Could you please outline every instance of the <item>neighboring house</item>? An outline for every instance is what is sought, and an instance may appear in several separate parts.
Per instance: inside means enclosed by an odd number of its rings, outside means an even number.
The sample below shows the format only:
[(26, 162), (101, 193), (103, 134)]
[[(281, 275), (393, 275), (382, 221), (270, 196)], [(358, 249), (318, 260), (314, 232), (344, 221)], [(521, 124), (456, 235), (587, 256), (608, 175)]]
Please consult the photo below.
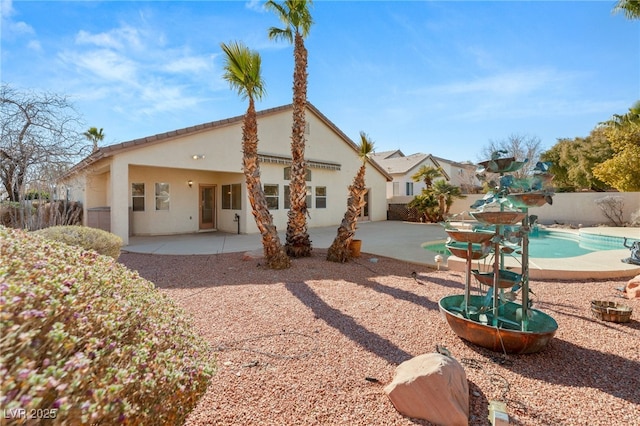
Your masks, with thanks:
[[(126, 245), (130, 235), (164, 235), (216, 230), (227, 232), (258, 233), (248, 200), (242, 162), (242, 115), (232, 118), (203, 124), (100, 148), (71, 169), (61, 181), (69, 192), (71, 199), (83, 203), (85, 225), (106, 229), (121, 237)], [(361, 165), (355, 143), (312, 105), (308, 104), (307, 112), (306, 151), (308, 191), (309, 227), (339, 225), (347, 206), (348, 188)], [(289, 189), (288, 185), (291, 159), (290, 150), (290, 136), (292, 125), (292, 106), (287, 105), (258, 112), (259, 156), (263, 188), (276, 226), (281, 232), (286, 229)], [(361, 213), (361, 220), (385, 220), (387, 207), (385, 188), (391, 177), (373, 161), (367, 168), (366, 181), (368, 189), (366, 204)]]
[(476, 165), (460, 163), (433, 156), (429, 154), (418, 153), (406, 156), (399, 150), (374, 153), (371, 158), (394, 179), (387, 184), (387, 199), (390, 204), (405, 204), (412, 200), (415, 196), (420, 194), (425, 185), (423, 181), (416, 182), (411, 178), (423, 165), (438, 168), (442, 174), (442, 178), (451, 184), (462, 188), (463, 192), (472, 192), (480, 183), (475, 176)]
[(470, 163), (462, 163), (449, 160), (440, 157), (432, 156), (435, 161), (437, 161), (443, 171), (447, 174), (449, 183), (456, 186), (460, 187), (463, 193), (467, 194), (480, 192), (482, 188), (482, 183), (476, 176), (477, 165)]

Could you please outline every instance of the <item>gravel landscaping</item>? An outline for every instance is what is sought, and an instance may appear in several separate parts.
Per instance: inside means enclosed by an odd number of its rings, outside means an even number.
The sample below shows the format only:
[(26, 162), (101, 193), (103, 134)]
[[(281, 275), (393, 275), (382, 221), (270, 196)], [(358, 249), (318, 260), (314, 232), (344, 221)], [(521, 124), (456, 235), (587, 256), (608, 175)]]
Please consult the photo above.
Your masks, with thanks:
[[(423, 266), (366, 254), (351, 263), (338, 264), (325, 261), (326, 250), (314, 249), (313, 257), (293, 260), (291, 269), (279, 272), (263, 268), (256, 259), (244, 260), (241, 253), (188, 256), (177, 256), (122, 253), (119, 261), (156, 284), (194, 317), (196, 329), (218, 354), (218, 369), (206, 394), (188, 419), (186, 425), (430, 425), (426, 421), (407, 418), (397, 412), (383, 391), (399, 363), (418, 355), (435, 351), (436, 344), (444, 346), (464, 366), (470, 389), (470, 425), (488, 425), (488, 401), (505, 401), (512, 425), (640, 425), (640, 301), (617, 298), (627, 280), (587, 282), (531, 282), (536, 307), (553, 317), (560, 327), (545, 351), (527, 355), (505, 355), (474, 346), (458, 338), (438, 311), (439, 298), (464, 291), (464, 274), (430, 269)], [(602, 322), (591, 315), (590, 300), (614, 300), (634, 308), (631, 323)]]

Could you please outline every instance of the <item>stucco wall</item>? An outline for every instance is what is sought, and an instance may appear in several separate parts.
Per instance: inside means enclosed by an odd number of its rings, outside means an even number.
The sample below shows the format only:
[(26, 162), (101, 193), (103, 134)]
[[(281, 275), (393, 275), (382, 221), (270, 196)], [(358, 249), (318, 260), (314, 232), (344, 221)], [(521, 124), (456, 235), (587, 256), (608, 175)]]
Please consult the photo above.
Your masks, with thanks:
[[(193, 170), (217, 170), (215, 171), (237, 173), (242, 171), (242, 161), (241, 128), (239, 123), (233, 125), (218, 127), (213, 131), (204, 132), (186, 135), (181, 135), (177, 133), (174, 139), (166, 139), (156, 144), (148, 143), (141, 147), (134, 147), (118, 154), (119, 158), (129, 164), (162, 167), (168, 167)], [(194, 160), (194, 155), (203, 157)]]
[[(153, 235), (171, 233), (184, 233), (197, 232), (199, 228), (199, 185), (214, 185), (216, 193), (216, 216), (218, 224), (227, 224), (225, 231), (232, 232), (236, 229), (229, 224), (233, 219), (233, 212), (229, 210), (222, 210), (220, 201), (221, 197), (221, 185), (240, 182), (243, 177), (239, 174), (212, 172), (200, 170), (174, 169), (139, 166), (130, 166), (129, 173), (129, 197), (131, 201), (131, 183), (145, 183), (145, 210), (132, 212), (133, 218), (132, 224), (133, 228), (132, 232), (136, 235)], [(155, 183), (168, 183), (170, 187), (170, 201), (169, 210), (155, 210)], [(192, 180), (192, 186), (187, 185)], [(223, 220), (228, 216), (228, 220)]]
[[(90, 174), (83, 186), (86, 207), (111, 207), (111, 231), (120, 236), (127, 243), (130, 231), (136, 235), (156, 235), (199, 232), (199, 185), (215, 185), (216, 215), (216, 229), (236, 233), (238, 224), (234, 219), (235, 214), (240, 214), (240, 233), (254, 233), (258, 231), (248, 200), (242, 166), (242, 121), (233, 121), (189, 134), (182, 131), (155, 141), (137, 141), (121, 147), (113, 154), (106, 151), (106, 156), (85, 170)], [(305, 157), (309, 160), (339, 164), (339, 170), (311, 166), (311, 178), (312, 203), (309, 209), (308, 227), (338, 225), (346, 209), (348, 189), (362, 162), (351, 145), (313, 113), (308, 112), (309, 132), (305, 135), (307, 139)], [(290, 132), (292, 119), (290, 110), (284, 110), (259, 117), (259, 153), (290, 157)], [(290, 183), (284, 179), (284, 168), (288, 165), (263, 161), (261, 165), (261, 184), (276, 184), (279, 189), (279, 206), (271, 211), (276, 226), (280, 231), (286, 228), (288, 210), (284, 208), (285, 187)], [(367, 166), (366, 185), (370, 189), (369, 204), (369, 220), (386, 220), (385, 176), (371, 166)], [(222, 185), (242, 183), (242, 210), (222, 209)], [(155, 210), (155, 183), (169, 183), (169, 210)], [(130, 212), (132, 204), (132, 183), (145, 183), (145, 211)], [(318, 185), (327, 188), (326, 208), (316, 208), (315, 189)]]
[[(324, 124), (317, 116), (308, 112), (306, 116), (309, 126), (306, 134), (305, 159), (340, 163), (340, 171), (311, 167), (311, 181), (307, 182), (312, 192), (312, 204), (309, 209), (308, 227), (315, 227), (337, 225), (341, 221), (346, 209), (349, 186), (361, 166), (361, 162), (356, 152), (331, 129)], [(285, 112), (264, 118), (259, 121), (259, 152), (290, 155), (290, 131), (292, 124), (291, 113)], [(369, 164), (366, 169), (365, 184), (370, 190), (369, 202), (370, 220), (386, 220), (386, 199), (385, 195), (386, 178)], [(280, 194), (279, 209), (271, 211), (277, 228), (281, 230), (286, 228), (288, 210), (284, 209), (284, 187), (290, 183), (284, 179), (284, 164), (261, 163), (261, 179), (263, 184), (275, 184), (279, 186)], [(315, 189), (318, 185), (327, 187), (327, 208), (315, 208)], [(250, 212), (246, 228), (247, 232), (258, 232)]]
[(108, 206), (110, 202), (110, 191), (108, 190), (107, 183), (110, 178), (110, 173), (106, 172), (98, 175), (93, 175), (87, 178), (84, 197), (87, 208), (100, 207)]
[[(607, 196), (623, 197), (624, 201), (623, 217), (625, 222), (629, 222), (632, 213), (640, 210), (640, 192), (612, 193), (590, 193), (560, 193), (553, 195), (553, 205), (546, 204), (541, 207), (534, 207), (529, 209), (529, 214), (538, 215), (538, 223), (547, 224), (559, 223), (589, 226), (601, 224), (608, 224), (608, 220), (594, 201)], [(478, 199), (482, 198), (484, 194), (473, 194), (464, 199), (455, 201), (451, 209), (451, 213), (467, 212), (471, 210), (469, 206)]]

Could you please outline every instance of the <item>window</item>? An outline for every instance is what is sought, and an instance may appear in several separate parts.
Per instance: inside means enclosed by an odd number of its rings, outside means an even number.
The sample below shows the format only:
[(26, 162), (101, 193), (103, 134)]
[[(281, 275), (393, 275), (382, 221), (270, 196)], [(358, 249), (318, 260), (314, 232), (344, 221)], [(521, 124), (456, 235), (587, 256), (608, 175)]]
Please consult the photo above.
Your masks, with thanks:
[(396, 196), (400, 195), (400, 187), (399, 182), (393, 182), (393, 195)]
[(230, 185), (222, 185), (222, 209), (226, 209), (241, 210), (241, 184), (234, 184)]
[(315, 190), (315, 207), (318, 208), (326, 208), (326, 187), (316, 187)]
[(269, 210), (275, 210), (279, 208), (279, 186), (271, 184), (264, 184), (264, 192), (267, 203)]
[[(290, 166), (284, 168), (284, 180), (290, 180), (291, 178), (291, 168)], [(308, 167), (306, 170), (305, 177), (305, 181), (310, 182), (311, 180), (311, 171)]]
[(132, 211), (145, 211), (145, 183), (132, 183)]
[(155, 203), (157, 211), (164, 210), (169, 210), (170, 200), (169, 193), (170, 185), (167, 183), (155, 183)]
[(232, 184), (231, 187), (232, 197), (232, 201), (231, 206), (233, 210), (241, 210), (242, 201), (241, 192), (241, 184)]
[(414, 193), (413, 182), (406, 182), (406, 194), (407, 196), (411, 196), (415, 194)]
[[(284, 208), (286, 209), (290, 209), (290, 186), (288, 185), (284, 187)], [(306, 200), (305, 198), (307, 208), (312, 208), (312, 202), (311, 187), (307, 185), (306, 190)]]

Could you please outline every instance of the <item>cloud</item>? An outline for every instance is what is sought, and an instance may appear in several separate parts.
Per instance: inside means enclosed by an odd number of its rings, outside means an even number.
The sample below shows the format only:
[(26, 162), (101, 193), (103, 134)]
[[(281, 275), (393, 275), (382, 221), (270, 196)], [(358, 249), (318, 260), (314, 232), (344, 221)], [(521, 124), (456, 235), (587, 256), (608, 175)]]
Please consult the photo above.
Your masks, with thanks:
[(35, 31), (33, 27), (22, 21), (18, 22), (8, 22), (8, 30), (15, 35), (35, 35)]
[(263, 5), (265, 3), (261, 0), (250, 0), (245, 3), (245, 7), (246, 9), (258, 12), (265, 12), (265, 9)]
[(120, 50), (127, 48), (141, 49), (144, 46), (140, 36), (140, 32), (135, 28), (128, 26), (124, 26), (105, 32), (96, 34), (92, 34), (81, 29), (76, 35), (75, 42), (80, 45), (87, 44), (105, 48), (110, 48)]
[(417, 112), (445, 119), (472, 122), (495, 120), (498, 116), (503, 120), (535, 118), (548, 115), (561, 116), (578, 115), (577, 111), (585, 111), (587, 105), (580, 105), (580, 89), (589, 74), (571, 71), (561, 71), (543, 66), (542, 68), (499, 72), (465, 80), (457, 80), (443, 84), (422, 87), (407, 94), (407, 104), (414, 104)]
[(97, 49), (97, 50), (81, 52), (64, 52), (60, 54), (60, 59), (69, 64), (74, 65), (82, 70), (87, 71), (100, 79), (111, 81), (134, 82), (138, 66), (135, 62), (122, 55), (107, 49)]
[(11, 18), (17, 14), (13, 6), (11, 0), (1, 0), (0, 7), (0, 14), (2, 18), (3, 37), (11, 36), (15, 37), (26, 36), (35, 36), (36, 32), (32, 26), (23, 21), (16, 21)]
[(542, 69), (534, 70), (509, 72), (468, 80), (470, 81), (460, 81), (448, 84), (427, 88), (426, 91), (433, 93), (456, 95), (475, 94), (486, 94), (494, 96), (505, 96), (509, 97), (529, 94), (543, 88), (547, 88), (551, 85), (557, 85), (560, 81), (565, 81), (571, 76), (559, 74), (551, 70)]
[(161, 67), (166, 71), (172, 73), (196, 73), (209, 70), (212, 68), (212, 59), (200, 56), (192, 56), (190, 57), (185, 57), (173, 60)]
[(193, 108), (201, 102), (201, 99), (194, 96), (190, 96), (186, 95), (183, 87), (179, 86), (170, 87), (161, 83), (145, 86), (141, 92), (142, 98), (145, 102), (146, 107), (141, 109), (140, 113), (151, 115), (160, 112), (182, 110)]
[(8, 18), (12, 16), (15, 12), (12, 5), (12, 0), (1, 0), (0, 3), (0, 12), (3, 18)]
[(82, 90), (85, 94), (82, 98), (87, 102), (109, 98), (116, 101), (111, 111), (125, 115), (128, 120), (148, 119), (172, 111), (193, 109), (206, 100), (202, 93), (203, 82), (197, 76), (203, 73), (210, 73), (214, 66), (212, 55), (190, 55), (188, 46), (176, 46), (168, 47), (157, 42), (164, 39), (152, 31), (146, 31), (125, 25), (98, 33), (92, 33), (83, 30), (76, 32), (75, 45), (57, 55), (72, 71), (85, 76), (78, 78), (85, 86)]
[(42, 51), (42, 47), (39, 41), (37, 40), (30, 40), (32, 41), (28, 42), (27, 47), (28, 49), (36, 51)]

